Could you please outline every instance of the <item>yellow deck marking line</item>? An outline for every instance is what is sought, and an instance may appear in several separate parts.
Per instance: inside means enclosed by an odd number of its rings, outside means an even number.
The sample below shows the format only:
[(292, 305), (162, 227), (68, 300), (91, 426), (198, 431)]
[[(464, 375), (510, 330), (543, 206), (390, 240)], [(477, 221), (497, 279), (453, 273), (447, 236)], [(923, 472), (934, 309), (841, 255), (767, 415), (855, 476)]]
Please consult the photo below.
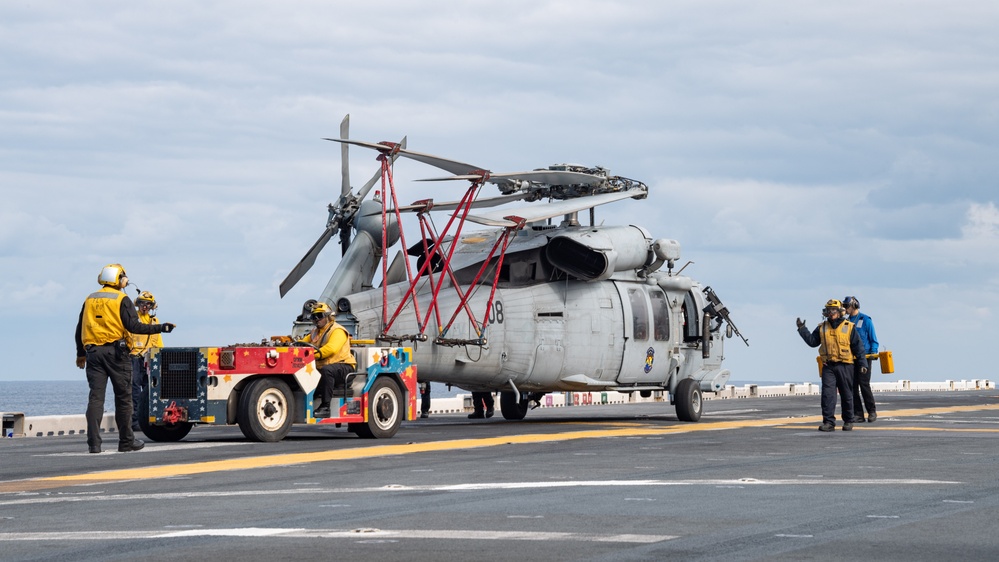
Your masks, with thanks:
[[(936, 432), (980, 433), (999, 433), (999, 429), (993, 429), (983, 428), (979, 429), (967, 428), (943, 428), (921, 427), (910, 426), (906, 427), (886, 426), (882, 425), (878, 426), (872, 426), (865, 424), (863, 425), (855, 425), (855, 430), (862, 431), (913, 431)], [(799, 425), (782, 425), (773, 427), (777, 429), (784, 429), (803, 430)]]
[(584, 421), (572, 422), (566, 421), (568, 422), (552, 422), (549, 424), (557, 426), (564, 425), (589, 426), (614, 427), (647, 427), (647, 424), (636, 422), (611, 422), (589, 421)]
[[(405, 455), (409, 454), (500, 446), (614, 437), (639, 437), (756, 427), (773, 427), (822, 421), (820, 416), (808, 416), (792, 420), (781, 418), (688, 424), (662, 428), (655, 427), (591, 430), (545, 434), (531, 434), (472, 439), (463, 439), (415, 444), (384, 445), (327, 451), (283, 454), (181, 464), (162, 465), (14, 481), (0, 482), (0, 493), (20, 492), (77, 485), (170, 477), (236, 470), (256, 469), (316, 462)], [(989, 410), (999, 410), (999, 404), (913, 409), (884, 412), (883, 416), (900, 417)]]
[(960, 433), (999, 433), (999, 429), (990, 429), (984, 428), (980, 429), (964, 428), (942, 428), (920, 427), (865, 427), (861, 428), (865, 431), (871, 430), (880, 431), (911, 431), (934, 432), (942, 432), (949, 433), (953, 432)]

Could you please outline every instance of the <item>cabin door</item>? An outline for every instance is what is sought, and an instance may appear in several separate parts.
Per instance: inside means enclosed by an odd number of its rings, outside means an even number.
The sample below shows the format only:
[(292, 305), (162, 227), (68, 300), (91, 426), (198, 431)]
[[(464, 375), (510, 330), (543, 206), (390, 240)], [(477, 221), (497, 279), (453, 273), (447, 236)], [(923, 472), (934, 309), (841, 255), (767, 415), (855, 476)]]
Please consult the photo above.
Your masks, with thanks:
[(670, 372), (670, 323), (669, 308), (666, 295), (659, 287), (643, 284), (615, 282), (621, 299), (624, 318), (624, 348), (623, 359), (617, 381), (622, 384), (650, 383), (663, 384), (667, 382)]

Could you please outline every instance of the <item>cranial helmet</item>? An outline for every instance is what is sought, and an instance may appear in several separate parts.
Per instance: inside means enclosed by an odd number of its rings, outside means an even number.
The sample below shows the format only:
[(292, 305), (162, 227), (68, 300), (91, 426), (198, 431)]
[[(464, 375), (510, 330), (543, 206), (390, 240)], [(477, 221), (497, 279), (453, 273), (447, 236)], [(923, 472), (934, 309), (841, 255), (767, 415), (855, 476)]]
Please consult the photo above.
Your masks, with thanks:
[(318, 302), (312, 309), (311, 315), (313, 320), (318, 320), (330, 316), (333, 312), (331, 308), (324, 302)]
[(128, 277), (122, 265), (118, 264), (108, 264), (101, 270), (98, 279), (99, 284), (106, 286), (119, 287), (122, 277)]
[(843, 306), (841, 301), (834, 299), (830, 299), (826, 303), (822, 313), (824, 317), (828, 317), (834, 312), (843, 312)]
[(135, 303), (138, 308), (144, 305), (148, 305), (150, 308), (146, 313), (151, 317), (155, 317), (157, 314), (157, 304), (154, 295), (147, 291), (142, 291), (136, 299)]
[(855, 307), (859, 309), (860, 308), (860, 304), (857, 298), (853, 296), (848, 296), (843, 299), (843, 304), (844, 308)]

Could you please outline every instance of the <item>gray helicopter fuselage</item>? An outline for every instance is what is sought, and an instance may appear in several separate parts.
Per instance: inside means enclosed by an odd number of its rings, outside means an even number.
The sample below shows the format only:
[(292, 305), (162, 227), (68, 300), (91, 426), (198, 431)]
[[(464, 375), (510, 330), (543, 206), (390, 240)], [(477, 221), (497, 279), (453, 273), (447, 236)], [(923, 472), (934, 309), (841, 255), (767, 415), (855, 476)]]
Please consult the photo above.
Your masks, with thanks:
[[(639, 240), (646, 249), (651, 243), (644, 230), (633, 227), (559, 227), (524, 233), (510, 245), (491, 306), (487, 310), (493, 269), (487, 270), (485, 282), (475, 286), (467, 307), (480, 324), (487, 318), (482, 345), (467, 343), (480, 337), (463, 308), (450, 328), (441, 334), (439, 325), (446, 325), (461, 301), (450, 281), (444, 281), (437, 299), (440, 324), (432, 313), (425, 331), (430, 340), (412, 342), (420, 379), (445, 383), (469, 390), (514, 390), (525, 392), (674, 389), (683, 378), (694, 378), (703, 391), (719, 391), (728, 380), (729, 371), (722, 369), (723, 339), (719, 325), (701, 315), (706, 303), (699, 284), (688, 277), (640, 269), (655, 260), (648, 249), (633, 251)], [(350, 308), (337, 314), (340, 323), (350, 326), (356, 338), (374, 339), (383, 334), (383, 298), (391, 317), (410, 286), (404, 282), (348, 294), (336, 300)], [(454, 258), (459, 285), (467, 292), (466, 279), (472, 276), (484, 259), (482, 247), (495, 239), (495, 230), (462, 236)], [(417, 312), (426, 319), (433, 290), (428, 276), (423, 276), (416, 288), (416, 304), (409, 300), (390, 327), (389, 337), (418, 334)], [(574, 240), (599, 249), (603, 258), (582, 255)], [(441, 283), (441, 272), (435, 274), (435, 284)]]

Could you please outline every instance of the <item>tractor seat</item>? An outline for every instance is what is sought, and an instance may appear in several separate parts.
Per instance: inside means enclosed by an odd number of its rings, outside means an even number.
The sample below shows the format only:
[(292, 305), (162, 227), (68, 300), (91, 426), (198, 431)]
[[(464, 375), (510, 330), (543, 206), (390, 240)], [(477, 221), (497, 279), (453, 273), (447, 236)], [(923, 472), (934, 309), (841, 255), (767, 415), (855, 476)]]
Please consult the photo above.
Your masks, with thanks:
[(366, 381), (367, 375), (367, 371), (357, 371), (346, 374), (345, 378), (345, 387), (334, 387), (333, 392), (333, 396), (338, 397), (349, 398), (353, 396), (359, 396), (363, 391)]

